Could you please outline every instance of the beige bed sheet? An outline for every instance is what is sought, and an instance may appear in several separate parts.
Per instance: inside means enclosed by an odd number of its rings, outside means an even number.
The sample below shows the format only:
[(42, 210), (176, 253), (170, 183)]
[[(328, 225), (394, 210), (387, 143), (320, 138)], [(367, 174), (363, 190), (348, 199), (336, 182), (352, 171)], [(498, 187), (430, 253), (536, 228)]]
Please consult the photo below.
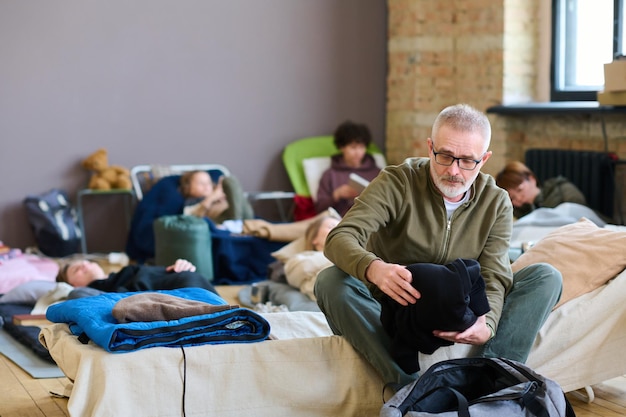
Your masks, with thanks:
[(293, 312), (289, 313), (269, 313), (265, 315), (272, 327), (272, 336), (279, 339), (249, 344), (208, 345), (184, 348), (184, 352), (178, 348), (153, 348), (120, 354), (112, 354), (91, 343), (83, 345), (71, 334), (66, 324), (55, 324), (42, 330), (40, 338), (67, 377), (74, 382), (68, 404), (70, 416), (181, 416), (184, 396), (186, 416), (215, 416), (224, 417), (257, 416), (261, 417), (292, 416), (377, 416), (382, 405), (383, 383), (370, 365), (341, 337), (332, 335), (322, 314), (314, 312)]
[[(154, 348), (121, 354), (111, 354), (92, 344), (83, 345), (70, 334), (66, 325), (56, 324), (42, 330), (40, 338), (62, 370), (74, 383), (68, 406), (71, 416), (149, 415), (154, 416), (180, 416), (182, 411), (183, 383), (185, 378), (185, 411), (187, 416), (343, 416), (377, 416), (382, 405), (382, 382), (370, 365), (341, 337), (332, 335), (322, 313), (313, 312), (265, 313), (272, 329), (272, 335), (279, 339), (250, 344), (209, 345), (185, 348), (186, 372), (182, 350), (174, 348)], [(528, 364), (538, 372), (557, 381), (566, 392), (578, 389), (626, 374), (626, 356), (622, 353), (626, 342), (626, 271), (607, 284), (569, 302), (552, 312), (535, 342)], [(421, 355), (421, 366), (423, 370), (436, 361), (465, 356), (471, 353), (464, 344), (437, 350), (433, 355)]]

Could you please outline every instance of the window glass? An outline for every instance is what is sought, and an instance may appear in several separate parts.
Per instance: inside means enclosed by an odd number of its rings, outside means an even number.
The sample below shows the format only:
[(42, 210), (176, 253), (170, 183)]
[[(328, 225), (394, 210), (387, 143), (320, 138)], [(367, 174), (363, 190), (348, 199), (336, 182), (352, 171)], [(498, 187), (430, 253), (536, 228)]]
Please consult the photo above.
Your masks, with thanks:
[[(614, 9), (616, 4), (623, 0), (554, 0), (553, 15), (553, 53), (552, 100), (579, 100), (583, 99), (594, 100), (596, 92), (602, 90), (604, 82), (604, 64), (613, 61), (615, 44), (613, 35), (614, 31)], [(618, 22), (623, 21), (620, 11)]]
[(621, 0), (615, 0), (615, 13), (618, 17), (614, 24), (615, 30), (615, 40), (616, 42), (614, 46), (617, 55), (626, 55), (626, 50), (624, 49), (626, 44), (626, 32), (622, 24), (624, 21), (624, 2)]

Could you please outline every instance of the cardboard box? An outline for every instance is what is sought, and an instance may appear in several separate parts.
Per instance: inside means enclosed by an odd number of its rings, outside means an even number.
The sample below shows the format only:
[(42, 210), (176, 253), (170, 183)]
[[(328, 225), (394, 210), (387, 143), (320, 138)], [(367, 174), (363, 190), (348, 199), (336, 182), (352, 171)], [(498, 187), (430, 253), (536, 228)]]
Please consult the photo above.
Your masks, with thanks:
[(626, 60), (616, 60), (612, 62), (604, 65), (604, 75), (605, 81), (604, 88), (604, 92), (626, 91)]
[(626, 91), (602, 91), (597, 93), (597, 100), (600, 105), (622, 106), (626, 106)]

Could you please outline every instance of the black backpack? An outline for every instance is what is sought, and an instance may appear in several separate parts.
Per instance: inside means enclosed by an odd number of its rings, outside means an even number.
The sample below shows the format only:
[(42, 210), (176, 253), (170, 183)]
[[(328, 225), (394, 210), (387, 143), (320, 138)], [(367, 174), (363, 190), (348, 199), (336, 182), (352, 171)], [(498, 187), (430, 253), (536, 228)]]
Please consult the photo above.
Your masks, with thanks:
[(53, 189), (40, 195), (29, 195), (23, 200), (29, 222), (34, 232), (38, 247), (45, 255), (55, 257), (63, 257), (77, 252), (80, 244), (82, 235), (74, 208), (69, 203), (66, 192), (58, 189)]
[(448, 416), (513, 417), (531, 416), (546, 417), (575, 417), (574, 411), (558, 383), (538, 374), (524, 364), (511, 360), (500, 358), (463, 358), (442, 361), (433, 365), (417, 380), (401, 389), (381, 407), (380, 417), (402, 417)]

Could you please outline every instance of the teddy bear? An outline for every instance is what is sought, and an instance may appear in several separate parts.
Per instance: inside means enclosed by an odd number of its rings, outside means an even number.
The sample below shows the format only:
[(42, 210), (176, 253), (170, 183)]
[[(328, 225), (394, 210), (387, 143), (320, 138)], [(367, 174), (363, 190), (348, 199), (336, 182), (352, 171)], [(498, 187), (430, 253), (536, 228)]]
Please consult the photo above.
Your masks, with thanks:
[(84, 169), (93, 172), (88, 184), (89, 189), (99, 190), (122, 189), (131, 189), (132, 184), (131, 182), (129, 170), (123, 167), (114, 165), (109, 166), (108, 161), (108, 153), (106, 149), (101, 148), (84, 159), (81, 164)]

